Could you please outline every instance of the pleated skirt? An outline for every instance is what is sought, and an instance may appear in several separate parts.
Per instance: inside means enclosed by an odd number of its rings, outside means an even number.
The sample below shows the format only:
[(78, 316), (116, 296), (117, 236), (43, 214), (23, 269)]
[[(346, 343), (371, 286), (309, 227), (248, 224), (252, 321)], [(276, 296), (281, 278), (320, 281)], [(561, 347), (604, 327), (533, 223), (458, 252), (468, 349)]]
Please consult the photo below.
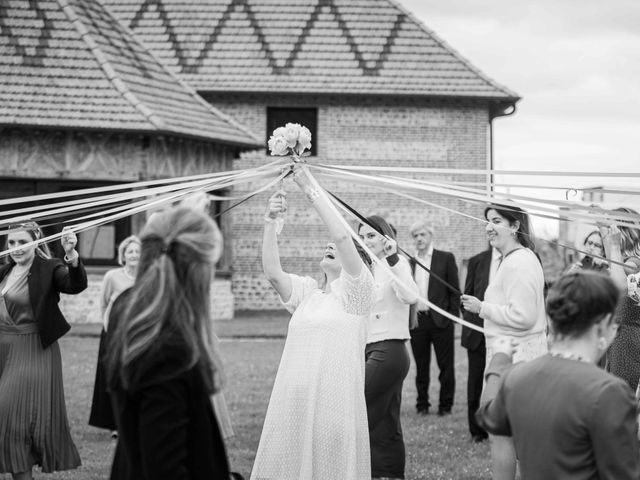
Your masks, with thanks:
[(57, 341), (46, 349), (42, 349), (36, 323), (17, 325), (0, 325), (0, 473), (18, 473), (28, 471), (35, 465), (40, 466), (45, 473), (76, 468), (80, 465), (80, 457), (71, 437), (66, 410), (63, 385), (61, 355)]

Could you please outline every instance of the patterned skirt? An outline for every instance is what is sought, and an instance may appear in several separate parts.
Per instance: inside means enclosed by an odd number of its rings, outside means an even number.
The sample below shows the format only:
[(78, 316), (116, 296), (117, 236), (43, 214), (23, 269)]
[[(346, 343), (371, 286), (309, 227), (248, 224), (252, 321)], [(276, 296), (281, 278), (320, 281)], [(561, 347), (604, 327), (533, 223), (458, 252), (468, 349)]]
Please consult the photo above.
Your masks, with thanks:
[(0, 324), (0, 473), (19, 473), (31, 470), (34, 465), (40, 465), (44, 473), (75, 468), (80, 465), (80, 457), (71, 437), (66, 410), (63, 386), (61, 355), (57, 341), (46, 349), (42, 349), (36, 323), (17, 325)]
[(606, 354), (606, 369), (611, 373), (626, 381), (634, 392), (636, 391), (640, 378), (640, 306), (636, 305), (629, 296), (624, 296), (620, 302), (615, 314), (619, 323), (619, 328), (616, 337), (610, 346)]

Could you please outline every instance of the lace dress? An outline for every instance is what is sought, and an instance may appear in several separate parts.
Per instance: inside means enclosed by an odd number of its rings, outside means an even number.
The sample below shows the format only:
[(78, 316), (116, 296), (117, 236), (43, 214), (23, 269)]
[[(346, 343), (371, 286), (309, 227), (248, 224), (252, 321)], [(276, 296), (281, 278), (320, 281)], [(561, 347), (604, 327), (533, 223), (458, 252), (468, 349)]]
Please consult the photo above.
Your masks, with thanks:
[(351, 278), (345, 272), (331, 284), (330, 293), (323, 293), (312, 278), (291, 275), (292, 294), (285, 306), (293, 312), (279, 368), (274, 384), (251, 477), (252, 480), (371, 480), (368, 428), (364, 390), (366, 321), (374, 300), (372, 274), (364, 267), (358, 278)]
[[(638, 388), (640, 377), (640, 304), (628, 295), (622, 296), (615, 313), (619, 326), (617, 334), (606, 354), (606, 369), (611, 373), (625, 380), (634, 391)], [(634, 256), (631, 260), (636, 264), (636, 271), (640, 271), (640, 259)], [(637, 275), (628, 275), (628, 281)]]

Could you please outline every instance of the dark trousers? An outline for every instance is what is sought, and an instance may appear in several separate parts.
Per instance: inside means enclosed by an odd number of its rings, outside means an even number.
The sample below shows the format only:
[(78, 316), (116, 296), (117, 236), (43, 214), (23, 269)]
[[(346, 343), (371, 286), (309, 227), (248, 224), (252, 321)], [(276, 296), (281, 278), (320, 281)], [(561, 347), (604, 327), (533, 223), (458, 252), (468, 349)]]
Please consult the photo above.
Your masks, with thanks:
[(430, 407), (429, 398), (431, 347), (433, 345), (439, 371), (440, 392), (439, 399), (439, 410), (450, 411), (453, 405), (455, 389), (454, 354), (454, 327), (452, 322), (448, 322), (447, 326), (443, 328), (436, 326), (429, 312), (425, 313), (418, 312), (418, 327), (411, 331), (411, 345), (416, 365), (417, 410), (425, 410)]
[(483, 381), (486, 359), (486, 348), (484, 338), (481, 344), (476, 350), (467, 350), (468, 362), (467, 395), (469, 432), (473, 437), (477, 436), (487, 438), (488, 434), (483, 428), (478, 425), (475, 415), (480, 405), (481, 394), (483, 387)]
[(410, 361), (404, 340), (387, 340), (368, 344), (365, 351), (366, 366), (365, 377), (365, 393), (367, 408), (370, 440), (372, 477), (383, 477), (404, 478), (405, 462), (405, 448), (400, 420), (400, 412), (403, 381), (409, 370)]

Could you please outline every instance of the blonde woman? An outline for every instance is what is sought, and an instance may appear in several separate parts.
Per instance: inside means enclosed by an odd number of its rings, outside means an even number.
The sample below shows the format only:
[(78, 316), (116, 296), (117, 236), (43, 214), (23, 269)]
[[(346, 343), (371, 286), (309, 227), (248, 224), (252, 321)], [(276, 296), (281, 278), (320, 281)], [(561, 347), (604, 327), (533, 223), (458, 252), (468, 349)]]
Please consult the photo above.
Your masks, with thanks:
[(103, 279), (100, 297), (100, 308), (103, 325), (100, 338), (98, 356), (89, 424), (96, 427), (111, 430), (113, 438), (117, 437), (116, 427), (111, 406), (111, 402), (106, 387), (106, 374), (104, 360), (106, 354), (108, 322), (108, 314), (115, 299), (125, 290), (133, 285), (137, 271), (140, 253), (140, 240), (133, 235), (123, 239), (118, 248), (118, 262), (122, 267), (107, 272)]
[(141, 255), (135, 285), (116, 298), (110, 314), (110, 337), (107, 360), (108, 382), (119, 436), (111, 474), (111, 479), (126, 480), (180, 478), (196, 480), (229, 479), (228, 463), (224, 445), (210, 398), (211, 394), (220, 389), (220, 365), (210, 323), (210, 289), (215, 264), (222, 251), (222, 238), (216, 224), (203, 213), (185, 207), (170, 209), (152, 216), (141, 233)]

